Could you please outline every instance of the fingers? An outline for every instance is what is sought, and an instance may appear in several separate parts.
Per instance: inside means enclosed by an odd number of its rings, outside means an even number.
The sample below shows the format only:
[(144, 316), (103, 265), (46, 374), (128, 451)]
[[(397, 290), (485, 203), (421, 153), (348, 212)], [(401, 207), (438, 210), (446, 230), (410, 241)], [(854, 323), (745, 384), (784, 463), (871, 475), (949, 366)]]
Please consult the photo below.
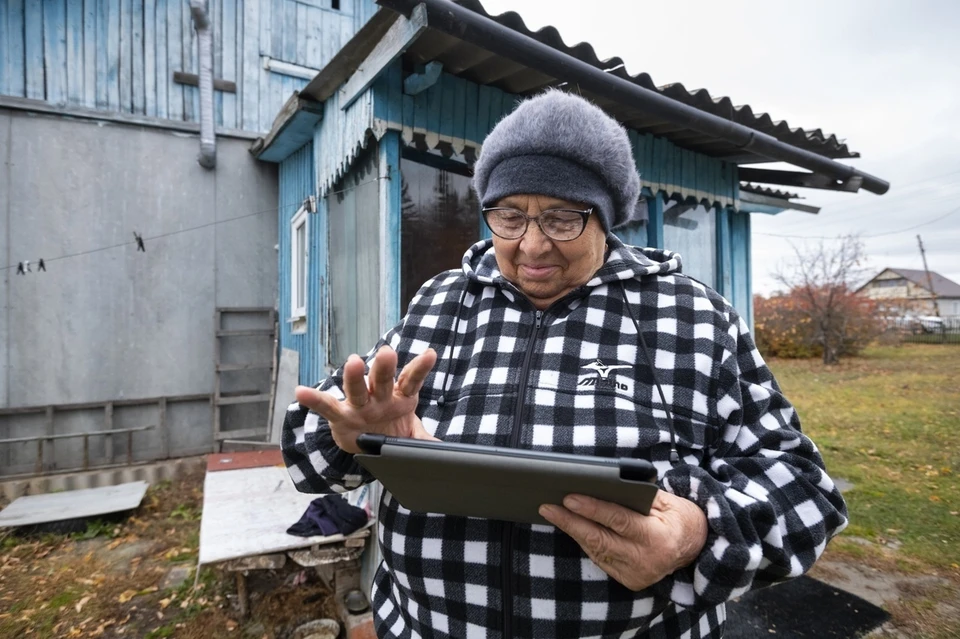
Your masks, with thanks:
[(422, 440), (437, 441), (441, 441), (440, 439), (432, 435), (423, 427), (422, 423), (417, 419), (417, 423), (412, 434), (413, 438)]
[(577, 542), (588, 556), (602, 568), (613, 564), (623, 552), (620, 547), (622, 543), (611, 530), (573, 512), (565, 508), (553, 505), (544, 505), (539, 510), (540, 514), (548, 521), (566, 533)]
[(340, 402), (328, 393), (316, 389), (311, 387), (299, 386), (295, 390), (295, 395), (296, 399), (301, 405), (306, 407), (321, 415), (330, 422), (334, 422), (340, 419), (342, 414), (340, 408)]
[(573, 512), (602, 525), (622, 536), (633, 539), (639, 539), (642, 534), (642, 515), (634, 511), (614, 503), (579, 495), (568, 495), (564, 500), (564, 506)]
[(402, 394), (407, 397), (413, 397), (419, 393), (426, 378), (436, 363), (437, 359), (437, 354), (435, 350), (430, 348), (415, 358), (406, 365), (400, 375), (397, 381), (397, 386)]
[(343, 368), (343, 389), (345, 396), (347, 402), (358, 409), (363, 406), (369, 401), (369, 393), (365, 379), (365, 365), (363, 361), (359, 356), (352, 354), (348, 358)]
[(370, 391), (373, 399), (381, 402), (390, 399), (393, 394), (394, 384), (394, 378), (396, 374), (397, 358), (396, 352), (388, 346), (384, 345), (376, 353), (370, 368)]

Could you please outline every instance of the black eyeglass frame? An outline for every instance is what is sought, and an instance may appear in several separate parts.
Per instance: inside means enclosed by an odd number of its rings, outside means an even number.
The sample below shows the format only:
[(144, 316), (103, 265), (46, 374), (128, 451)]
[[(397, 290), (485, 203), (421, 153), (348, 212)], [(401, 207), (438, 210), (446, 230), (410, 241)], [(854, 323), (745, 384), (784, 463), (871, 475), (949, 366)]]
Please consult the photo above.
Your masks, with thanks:
[[(491, 233), (502, 239), (509, 240), (517, 240), (522, 238), (528, 230), (530, 221), (535, 221), (543, 234), (551, 240), (558, 242), (566, 242), (578, 239), (584, 232), (591, 214), (595, 211), (595, 207), (590, 207), (584, 210), (561, 208), (554, 208), (541, 211), (540, 215), (533, 217), (527, 215), (521, 210), (511, 207), (484, 207), (481, 210), (484, 221)], [(553, 237), (544, 229), (540, 220), (544, 215), (551, 212), (557, 212), (576, 213), (580, 215), (582, 220), (582, 225), (579, 233), (574, 237), (566, 239), (558, 239)], [(505, 237), (495, 232), (488, 220), (488, 214), (494, 211), (510, 211), (515, 212), (525, 219), (525, 226), (523, 232), (519, 235), (515, 237)]]

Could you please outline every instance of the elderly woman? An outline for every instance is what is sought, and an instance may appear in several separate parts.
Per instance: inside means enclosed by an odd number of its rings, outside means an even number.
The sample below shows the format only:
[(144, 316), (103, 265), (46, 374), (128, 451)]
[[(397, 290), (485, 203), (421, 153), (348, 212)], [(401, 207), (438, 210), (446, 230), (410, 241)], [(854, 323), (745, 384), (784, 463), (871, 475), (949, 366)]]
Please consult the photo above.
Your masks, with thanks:
[(815, 562), (829, 539), (846, 525), (846, 509), (813, 443), (801, 433), (798, 418), (757, 351), (744, 322), (720, 294), (682, 274), (679, 255), (666, 251), (625, 246), (610, 230), (632, 216), (641, 190), (626, 132), (600, 109), (576, 96), (553, 91), (524, 102), (489, 134), (475, 169), (474, 185), (493, 238), (468, 248), (460, 269), (442, 273), (423, 285), (402, 321), (363, 359), (355, 355), (317, 388), (299, 387), (284, 428), (283, 449), (290, 474), (302, 492), (348, 491), (374, 479), (352, 459), (362, 432), (592, 455), (647, 458), (658, 468), (660, 491), (648, 516), (577, 494), (540, 510), (550, 527), (408, 511), (386, 492), (378, 510), (382, 561), (372, 588), (377, 635), (385, 637), (720, 637), (725, 619), (724, 602), (754, 588), (801, 575)]

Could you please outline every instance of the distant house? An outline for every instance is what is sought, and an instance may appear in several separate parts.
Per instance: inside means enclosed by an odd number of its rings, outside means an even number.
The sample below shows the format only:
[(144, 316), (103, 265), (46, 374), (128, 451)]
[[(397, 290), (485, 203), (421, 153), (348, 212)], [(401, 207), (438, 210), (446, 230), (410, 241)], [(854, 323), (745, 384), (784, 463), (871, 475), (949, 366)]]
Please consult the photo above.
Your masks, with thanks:
[(932, 271), (928, 280), (926, 271), (914, 269), (886, 268), (857, 290), (871, 299), (878, 300), (887, 314), (906, 315), (934, 315), (934, 297), (941, 317), (960, 317), (960, 284)]

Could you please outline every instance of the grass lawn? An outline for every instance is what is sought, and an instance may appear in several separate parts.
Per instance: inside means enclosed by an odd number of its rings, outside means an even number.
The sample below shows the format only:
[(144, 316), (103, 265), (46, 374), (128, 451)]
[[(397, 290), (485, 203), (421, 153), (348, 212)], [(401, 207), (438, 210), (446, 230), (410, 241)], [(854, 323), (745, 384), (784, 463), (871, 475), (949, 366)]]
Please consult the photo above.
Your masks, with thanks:
[(773, 359), (769, 363), (784, 391), (797, 408), (805, 431), (819, 445), (831, 476), (854, 484), (845, 494), (850, 511), (851, 525), (833, 546), (852, 555), (865, 546), (851, 543), (852, 538), (863, 538), (897, 550), (897, 568), (908, 571), (938, 571), (960, 575), (960, 361), (960, 348), (953, 345), (906, 344), (902, 346), (878, 346), (867, 350), (863, 356), (826, 368), (818, 361)]

